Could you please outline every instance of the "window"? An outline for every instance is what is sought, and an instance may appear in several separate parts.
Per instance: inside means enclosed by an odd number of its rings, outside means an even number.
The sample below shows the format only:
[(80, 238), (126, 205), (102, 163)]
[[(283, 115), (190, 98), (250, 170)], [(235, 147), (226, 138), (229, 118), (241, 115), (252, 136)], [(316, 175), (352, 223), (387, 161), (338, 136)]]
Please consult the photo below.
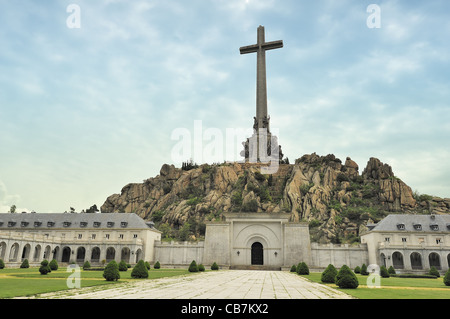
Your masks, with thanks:
[(91, 237), (93, 239), (97, 238), (96, 237), (96, 234), (92, 234)]
[(138, 236), (139, 235), (135, 234), (134, 233), (133, 238), (137, 238)]
[(436, 238), (436, 244), (438, 244), (442, 243), (441, 238)]
[(55, 224), (56, 223), (52, 221), (48, 221), (50, 222), (47, 222), (47, 227), (53, 227)]
[(121, 222), (121, 227), (123, 228), (127, 227), (127, 224), (129, 223), (125, 222)]
[(119, 239), (123, 239), (124, 237), (124, 235), (123, 234), (119, 234)]
[(107, 222), (107, 227), (110, 228), (114, 226), (114, 222)]
[(110, 234), (106, 234), (105, 237), (107, 239), (111, 238), (110, 237)]
[(402, 242), (407, 242), (407, 238), (402, 238)]
[(430, 226), (431, 230), (436, 231), (440, 230), (439, 229), (439, 226), (436, 224), (431, 224)]
[(34, 223), (34, 227), (40, 227), (42, 224), (43, 223), (39, 221), (35, 221)]
[(87, 222), (80, 222), (80, 227), (84, 227), (83, 228), (87, 226)]
[(21, 223), (21, 227), (25, 227), (28, 226), (29, 222), (23, 221)]
[(400, 230), (405, 230), (405, 225), (402, 223), (398, 224), (397, 223), (397, 228)]
[(100, 227), (101, 223), (102, 222), (97, 222), (99, 221), (95, 222), (94, 221), (93, 226), (97, 228)]
[(65, 227), (69, 227), (71, 224), (71, 222), (66, 221), (64, 222), (63, 223), (64, 228)]
[(10, 221), (8, 223), (8, 227), (14, 227), (16, 224), (16, 222)]
[(78, 239), (82, 239), (82, 234), (78, 234)]
[(390, 238), (388, 237), (386, 237), (385, 240), (385, 242), (390, 242)]
[(413, 224), (414, 229), (419, 231), (422, 230), (422, 225), (420, 224)]

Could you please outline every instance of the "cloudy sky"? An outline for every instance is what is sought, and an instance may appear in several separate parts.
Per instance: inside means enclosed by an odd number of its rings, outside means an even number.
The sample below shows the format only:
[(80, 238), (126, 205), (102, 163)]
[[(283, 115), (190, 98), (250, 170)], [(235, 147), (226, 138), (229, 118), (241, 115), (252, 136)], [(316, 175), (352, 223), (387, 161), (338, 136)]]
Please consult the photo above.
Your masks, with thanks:
[[(181, 129), (191, 133), (192, 145), (201, 145), (192, 156), (197, 163), (218, 161), (207, 154), (208, 132), (221, 132), (224, 140), (228, 130), (252, 128), (255, 112), (256, 54), (239, 55), (239, 47), (256, 43), (256, 30), (259, 25), (265, 26), (267, 41), (284, 40), (284, 48), (267, 52), (268, 99), (271, 127), (278, 129), (279, 141), (291, 162), (305, 154), (334, 154), (344, 162), (347, 155), (357, 162), (362, 171), (370, 157), (376, 157), (392, 166), (394, 173), (419, 193), (450, 198), (450, 5), (449, 1), (373, 0), (308, 1), (290, 0), (95, 0), (0, 1), (0, 213), (7, 212), (14, 203), (19, 211), (62, 212), (74, 207), (78, 212), (95, 204), (100, 207), (109, 195), (119, 192), (124, 185), (158, 175), (164, 162), (181, 167), (180, 159), (174, 157), (174, 150), (182, 138), (173, 133)], [(240, 145), (236, 142), (234, 157), (225, 151), (222, 160), (239, 160)], [(370, 4), (377, 4), (381, 14), (367, 10)], [(193, 136), (196, 124), (201, 123), (200, 135)], [(376, 22), (380, 22), (379, 28), (369, 28)]]

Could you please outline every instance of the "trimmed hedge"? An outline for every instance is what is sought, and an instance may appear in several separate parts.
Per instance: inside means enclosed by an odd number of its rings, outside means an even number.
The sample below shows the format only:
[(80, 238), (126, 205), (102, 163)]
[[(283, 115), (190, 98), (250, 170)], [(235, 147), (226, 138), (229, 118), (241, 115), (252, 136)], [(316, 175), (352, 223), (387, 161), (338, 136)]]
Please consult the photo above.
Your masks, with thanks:
[(309, 275), (309, 269), (305, 262), (302, 262), (298, 264), (297, 269), (297, 274), (302, 275)]
[(51, 270), (49, 266), (49, 264), (47, 260), (43, 260), (41, 263), (41, 267), (39, 269), (39, 273), (40, 271), (41, 275), (45, 275), (51, 272)]
[(197, 265), (195, 261), (196, 260), (193, 260), (190, 265), (188, 269), (190, 273), (191, 272), (198, 272), (199, 270)]
[(211, 270), (219, 270), (219, 267), (215, 261), (211, 266)]
[(20, 266), (20, 268), (29, 268), (29, 264), (28, 259), (25, 259)]
[(57, 262), (56, 259), (52, 259), (49, 264), (50, 269), (53, 271), (59, 270), (58, 269), (59, 267)]
[(385, 266), (381, 266), (380, 269), (380, 276), (383, 278), (389, 278), (390, 276), (389, 272), (388, 271)]
[(154, 269), (160, 269), (161, 265), (160, 267), (160, 263), (158, 260), (154, 265)]
[(3, 260), (1, 258), (0, 261), (0, 269), (4, 269), (5, 268), (5, 264)]
[(118, 266), (119, 270), (120, 271), (127, 271), (128, 269), (127, 263), (123, 260), (121, 261), (120, 262)]
[(439, 272), (436, 268), (435, 266), (432, 266), (429, 272), (429, 275), (434, 275), (432, 276), (440, 277), (440, 273)]
[(423, 278), (436, 279), (437, 277), (433, 275), (419, 274), (392, 274), (389, 276), (399, 278)]
[(139, 261), (134, 267), (131, 274), (131, 277), (137, 279), (144, 278), (148, 278), (148, 269), (143, 260), (139, 260)]
[(443, 279), (444, 283), (446, 286), (450, 286), (450, 268), (445, 274)]
[(291, 270), (290, 268), (290, 272), (296, 272), (297, 270), (297, 269), (296, 265), (292, 265)]
[(337, 274), (338, 272), (336, 268), (331, 264), (329, 264), (327, 268), (323, 271), (321, 277), (321, 281), (324, 283), (335, 283)]
[(336, 285), (342, 288), (354, 289), (358, 287), (359, 285), (358, 280), (356, 276), (347, 265), (343, 265), (340, 269), (336, 276)]
[(121, 278), (120, 277), (119, 268), (117, 263), (113, 260), (109, 262), (105, 268), (103, 275), (104, 278), (108, 281), (116, 281)]

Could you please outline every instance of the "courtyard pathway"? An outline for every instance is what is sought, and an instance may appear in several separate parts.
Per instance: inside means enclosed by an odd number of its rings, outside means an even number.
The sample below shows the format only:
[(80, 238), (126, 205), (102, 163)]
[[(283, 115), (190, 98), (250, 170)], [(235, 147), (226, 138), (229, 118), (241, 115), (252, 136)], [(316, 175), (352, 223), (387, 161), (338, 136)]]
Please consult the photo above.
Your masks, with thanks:
[(41, 295), (39, 298), (89, 299), (220, 299), (328, 299), (332, 298), (351, 299), (352, 297), (342, 292), (324, 285), (311, 282), (293, 273), (282, 271), (229, 270), (223, 270), (176, 277), (163, 278), (154, 280), (142, 280), (109, 286), (101, 286), (78, 289)]

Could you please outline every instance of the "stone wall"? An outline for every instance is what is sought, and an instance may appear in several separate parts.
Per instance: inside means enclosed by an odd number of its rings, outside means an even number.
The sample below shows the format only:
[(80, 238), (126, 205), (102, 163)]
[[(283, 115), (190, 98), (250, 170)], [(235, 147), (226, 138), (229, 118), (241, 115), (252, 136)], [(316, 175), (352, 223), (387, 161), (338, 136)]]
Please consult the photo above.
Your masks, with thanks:
[(312, 261), (310, 267), (319, 269), (326, 268), (329, 264), (333, 264), (336, 268), (340, 268), (344, 264), (353, 269), (357, 266), (361, 266), (363, 263), (368, 265), (368, 252), (366, 244), (354, 245), (342, 244), (344, 245), (311, 243), (311, 251)]
[(159, 261), (162, 266), (185, 266), (190, 264), (194, 259), (197, 264), (203, 263), (204, 247), (204, 242), (196, 242), (192, 243), (188, 242), (173, 242), (175, 241), (167, 242), (155, 241), (154, 247), (155, 253), (155, 262)]

